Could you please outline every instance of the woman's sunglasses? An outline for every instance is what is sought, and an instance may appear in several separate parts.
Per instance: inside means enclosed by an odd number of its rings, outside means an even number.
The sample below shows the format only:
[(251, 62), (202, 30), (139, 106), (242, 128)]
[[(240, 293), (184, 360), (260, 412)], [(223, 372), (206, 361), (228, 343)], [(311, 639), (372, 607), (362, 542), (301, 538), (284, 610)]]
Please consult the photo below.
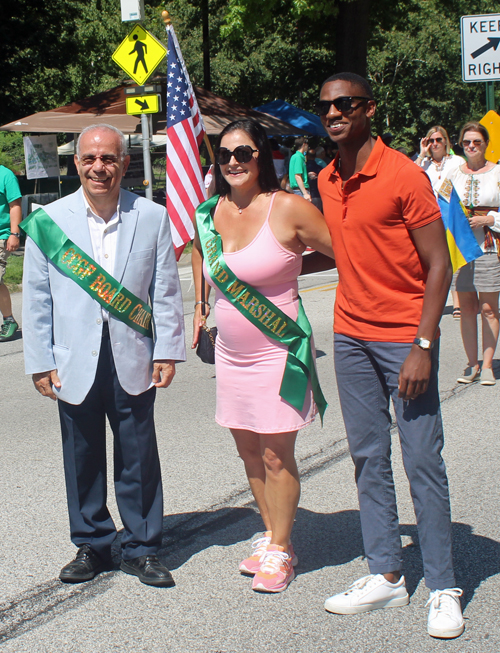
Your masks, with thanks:
[(229, 163), (233, 155), (238, 163), (248, 163), (251, 161), (253, 153), (260, 150), (252, 149), (249, 145), (237, 146), (233, 151), (223, 147), (215, 151), (215, 159), (218, 165), (225, 165)]
[(440, 137), (433, 139), (434, 138), (429, 138), (428, 141), (430, 144), (437, 143), (441, 143), (443, 142), (443, 138), (441, 137)]
[(462, 146), (464, 147), (468, 147), (472, 145), (474, 145), (478, 149), (481, 145), (485, 143), (485, 141), (481, 140), (463, 140), (462, 142)]
[[(325, 116), (329, 113), (332, 103), (338, 111), (344, 113), (356, 110), (365, 101), (371, 100), (371, 98), (360, 96), (343, 96), (337, 98), (334, 100), (321, 100), (316, 103), (316, 111), (319, 116)], [(352, 104), (353, 100), (356, 100), (357, 98), (363, 101), (354, 106)]]

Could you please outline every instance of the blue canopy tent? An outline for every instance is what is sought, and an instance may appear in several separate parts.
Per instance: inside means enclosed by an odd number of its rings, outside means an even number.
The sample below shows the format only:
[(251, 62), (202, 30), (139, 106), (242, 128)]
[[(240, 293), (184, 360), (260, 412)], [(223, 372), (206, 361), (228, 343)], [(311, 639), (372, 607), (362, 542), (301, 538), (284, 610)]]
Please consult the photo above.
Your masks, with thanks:
[(326, 137), (326, 133), (322, 126), (320, 118), (316, 115), (296, 107), (284, 101), (278, 99), (267, 104), (254, 108), (255, 110), (272, 115), (277, 118), (313, 135)]

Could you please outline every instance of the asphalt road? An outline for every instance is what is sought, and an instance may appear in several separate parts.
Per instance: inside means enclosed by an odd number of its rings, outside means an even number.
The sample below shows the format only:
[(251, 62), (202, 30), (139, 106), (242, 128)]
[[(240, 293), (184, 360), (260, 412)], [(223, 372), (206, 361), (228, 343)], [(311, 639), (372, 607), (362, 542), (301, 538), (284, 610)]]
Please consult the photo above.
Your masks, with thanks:
[[(443, 316), (440, 382), (446, 442), (444, 454), (450, 479), (457, 584), (464, 589), (465, 634), (449, 642), (431, 639), (426, 633), (427, 601), (413, 510), (394, 432), (394, 463), (407, 583), (411, 596), (410, 606), (355, 616), (336, 616), (323, 611), (324, 600), (368, 572), (363, 556), (355, 485), (338, 404), (332, 361), (332, 312), (336, 282), (334, 272), (301, 280), (303, 301), (314, 328), (320, 378), (329, 403), (323, 430), (318, 422), (300, 433), (296, 452), (302, 476), (302, 495), (292, 539), (299, 558), (298, 578), (281, 594), (267, 595), (252, 593), (249, 580), (237, 573), (238, 562), (248, 554), (250, 537), (262, 528), (229, 432), (214, 424), (215, 382), (212, 366), (204, 365), (190, 350), (187, 363), (179, 365), (172, 387), (157, 394), (156, 419), (165, 491), (164, 539), (161, 554), (177, 581), (174, 589), (153, 589), (118, 571), (119, 547), (115, 548), (116, 569), (80, 586), (63, 585), (57, 579), (60, 568), (74, 556), (75, 550), (69, 539), (56, 404), (36, 393), (29, 377), (24, 376), (21, 338), (0, 345), (1, 436), (0, 477), (0, 653), (108, 653), (112, 652), (241, 653), (276, 651), (346, 653), (500, 652), (499, 602), (500, 592), (499, 468), (498, 421), (500, 387), (458, 386), (454, 380), (465, 365), (457, 320), (452, 320), (450, 305)], [(180, 267), (188, 332), (193, 312), (193, 293), (189, 268)], [(120, 522), (110, 480), (109, 505), (118, 526)], [(14, 315), (20, 319), (21, 294), (14, 295)]]

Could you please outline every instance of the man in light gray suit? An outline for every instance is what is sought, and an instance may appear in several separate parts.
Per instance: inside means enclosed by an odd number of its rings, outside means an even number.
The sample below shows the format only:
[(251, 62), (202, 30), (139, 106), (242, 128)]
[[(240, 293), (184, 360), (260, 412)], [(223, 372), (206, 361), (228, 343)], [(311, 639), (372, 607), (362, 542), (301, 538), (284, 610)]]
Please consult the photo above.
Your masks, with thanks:
[[(72, 542), (79, 548), (75, 559), (61, 570), (60, 580), (73, 583), (87, 581), (111, 566), (111, 546), (117, 531), (106, 505), (105, 419), (107, 415), (114, 437), (114, 473), (116, 497), (123, 525), (121, 569), (149, 585), (164, 587), (175, 585), (172, 576), (157, 558), (162, 536), (163, 494), (153, 415), (156, 388), (168, 387), (175, 373), (175, 362), (185, 360), (183, 305), (166, 209), (119, 187), (129, 163), (124, 135), (111, 125), (96, 125), (86, 128), (80, 136), (75, 162), (83, 186), (75, 193), (42, 208), (39, 232), (45, 240), (40, 241), (25, 220), (27, 234), (23, 286), (23, 327), (26, 373), (32, 374), (35, 387), (44, 396), (57, 400), (62, 432), (65, 475)], [(66, 251), (58, 260), (52, 254), (53, 241), (62, 229)], [(86, 286), (85, 277), (95, 272), (94, 281)]]

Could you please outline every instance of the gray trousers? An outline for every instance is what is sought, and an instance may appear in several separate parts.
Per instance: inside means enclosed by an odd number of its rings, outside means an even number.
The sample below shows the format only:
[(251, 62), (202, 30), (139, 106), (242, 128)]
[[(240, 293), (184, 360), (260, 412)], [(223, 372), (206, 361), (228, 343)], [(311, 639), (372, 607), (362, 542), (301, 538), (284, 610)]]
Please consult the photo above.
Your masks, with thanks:
[(395, 493), (391, 463), (391, 420), (389, 402), (392, 397), (398, 427), (405, 471), (408, 479), (416, 517), (426, 585), (431, 590), (455, 587), (452, 558), (451, 537), (451, 519), (447, 476), (441, 452), (444, 443), (437, 382), (439, 346), (437, 342), (432, 351), (432, 371), (428, 390), (414, 400), (406, 402), (398, 397), (398, 377), (400, 369), (411, 348), (411, 344), (361, 341), (347, 336), (335, 334), (334, 347), (335, 368), (341, 405), (350, 451), (355, 467), (364, 548), (371, 574), (384, 574), (402, 569), (402, 553)]

